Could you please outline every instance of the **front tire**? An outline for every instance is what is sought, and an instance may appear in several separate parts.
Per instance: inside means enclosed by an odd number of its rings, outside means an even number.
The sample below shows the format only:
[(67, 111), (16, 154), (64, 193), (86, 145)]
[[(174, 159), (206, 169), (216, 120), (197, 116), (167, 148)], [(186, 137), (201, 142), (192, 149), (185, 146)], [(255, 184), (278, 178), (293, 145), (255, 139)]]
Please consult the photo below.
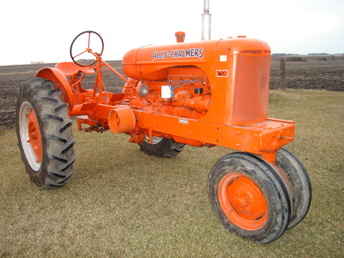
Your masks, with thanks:
[(69, 116), (67, 104), (63, 101), (60, 90), (50, 81), (40, 78), (35, 78), (21, 85), (20, 92), (17, 103), (17, 115), (16, 130), (22, 159), (25, 165), (26, 171), (31, 179), (36, 185), (49, 188), (60, 187), (66, 184), (72, 175), (72, 170), (75, 159), (73, 147), (74, 143), (72, 132), (72, 121)]
[(226, 155), (219, 160), (212, 169), (209, 175), (209, 196), (211, 203), (213, 209), (226, 229), (242, 237), (247, 238), (262, 243), (268, 243), (279, 238), (284, 232), (288, 225), (290, 210), (290, 205), (287, 190), (275, 170), (264, 161), (247, 153), (234, 153)]
[(291, 153), (285, 149), (281, 148), (277, 153), (277, 166), (281, 168), (281, 172), (285, 174), (290, 185), (291, 191), (290, 202), (291, 200), (291, 214), (289, 222), (288, 229), (290, 229), (294, 227), (298, 224), (304, 219), (308, 212), (311, 204), (312, 195), (312, 191), (311, 182), (309, 177), (307, 171), (300, 161)]

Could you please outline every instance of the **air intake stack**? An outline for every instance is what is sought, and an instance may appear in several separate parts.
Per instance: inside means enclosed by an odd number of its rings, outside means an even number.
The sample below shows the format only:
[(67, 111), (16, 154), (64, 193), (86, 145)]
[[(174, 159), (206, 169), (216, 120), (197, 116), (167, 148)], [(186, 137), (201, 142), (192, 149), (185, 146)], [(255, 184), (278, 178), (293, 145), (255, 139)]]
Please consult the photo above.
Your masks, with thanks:
[(204, 40), (210, 40), (211, 38), (211, 21), (210, 4), (210, 0), (204, 0), (204, 9), (202, 15), (202, 34), (201, 39)]

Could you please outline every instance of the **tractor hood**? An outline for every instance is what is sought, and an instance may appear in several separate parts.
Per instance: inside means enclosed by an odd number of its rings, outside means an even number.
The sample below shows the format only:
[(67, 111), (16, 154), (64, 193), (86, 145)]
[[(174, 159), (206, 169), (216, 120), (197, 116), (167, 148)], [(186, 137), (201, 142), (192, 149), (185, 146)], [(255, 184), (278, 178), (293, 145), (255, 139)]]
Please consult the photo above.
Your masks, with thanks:
[(235, 39), (207, 41), (192, 43), (181, 43), (170, 45), (139, 48), (131, 50), (124, 55), (122, 63), (124, 72), (131, 78), (139, 80), (162, 80), (166, 79), (168, 68), (180, 66), (197, 66), (219, 62), (226, 62), (231, 60), (228, 57), (234, 53), (248, 53), (262, 55), (270, 55), (270, 47), (264, 42), (256, 39), (240, 38), (235, 38)]

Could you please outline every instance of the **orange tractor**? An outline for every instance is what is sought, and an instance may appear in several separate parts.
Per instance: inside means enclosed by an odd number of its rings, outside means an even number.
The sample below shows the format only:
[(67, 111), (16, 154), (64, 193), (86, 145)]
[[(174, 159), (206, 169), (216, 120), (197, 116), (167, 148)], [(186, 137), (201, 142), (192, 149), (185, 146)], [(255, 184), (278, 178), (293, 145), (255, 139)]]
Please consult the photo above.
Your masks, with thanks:
[[(170, 158), (179, 154), (185, 145), (200, 147), (224, 146), (238, 151), (221, 157), (209, 173), (209, 195), (212, 206), (226, 229), (244, 237), (263, 243), (268, 243), (280, 237), (285, 230), (298, 224), (307, 214), (311, 200), (311, 185), (306, 170), (298, 159), (282, 147), (295, 139), (295, 122), (267, 117), (271, 54), (269, 46), (264, 42), (242, 36), (226, 40), (205, 41), (194, 43), (184, 43), (185, 33), (176, 32), (177, 44), (134, 49), (126, 53), (122, 61), (124, 76), (102, 59), (104, 44), (100, 35), (92, 31), (86, 31), (79, 34), (72, 42), (69, 52), (73, 61), (38, 70), (35, 78), (22, 85), (17, 106), (17, 133), (22, 157), (29, 175), (37, 185), (50, 188), (63, 186), (71, 177), (75, 159), (72, 129), (72, 118), (76, 120), (79, 130), (102, 132), (108, 130), (114, 133), (124, 133), (130, 136), (129, 141), (136, 144), (146, 154)], [(103, 79), (103, 68), (109, 69), (122, 80), (124, 85), (120, 93), (107, 92)], [(89, 89), (84, 88), (85, 76), (95, 74), (94, 88)], [(85, 44), (84, 48), (75, 49), (82, 39)], [(89, 59), (79, 59), (85, 55)]]

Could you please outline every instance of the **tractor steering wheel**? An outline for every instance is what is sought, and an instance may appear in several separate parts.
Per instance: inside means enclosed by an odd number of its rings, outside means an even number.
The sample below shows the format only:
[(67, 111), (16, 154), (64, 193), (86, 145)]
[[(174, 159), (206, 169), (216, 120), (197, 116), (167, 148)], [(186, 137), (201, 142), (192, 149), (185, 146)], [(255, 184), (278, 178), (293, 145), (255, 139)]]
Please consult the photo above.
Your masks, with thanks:
[[(73, 40), (70, 46), (70, 56), (72, 60), (75, 64), (83, 67), (87, 66), (91, 66), (95, 64), (97, 60), (96, 57), (97, 55), (101, 56), (103, 54), (104, 48), (104, 43), (103, 39), (100, 35), (100, 34), (94, 31), (86, 31), (79, 33)], [(96, 50), (101, 50), (99, 51), (94, 51), (91, 47), (91, 38), (92, 36), (96, 36), (97, 41)], [(77, 44), (76, 43), (81, 41), (83, 40), (87, 42), (87, 44), (86, 48), (79, 48), (75, 50)], [(85, 59), (80, 59), (81, 56), (85, 57), (83, 58)], [(74, 52), (78, 51), (76, 54)], [(82, 49), (84, 50), (79, 50)]]

